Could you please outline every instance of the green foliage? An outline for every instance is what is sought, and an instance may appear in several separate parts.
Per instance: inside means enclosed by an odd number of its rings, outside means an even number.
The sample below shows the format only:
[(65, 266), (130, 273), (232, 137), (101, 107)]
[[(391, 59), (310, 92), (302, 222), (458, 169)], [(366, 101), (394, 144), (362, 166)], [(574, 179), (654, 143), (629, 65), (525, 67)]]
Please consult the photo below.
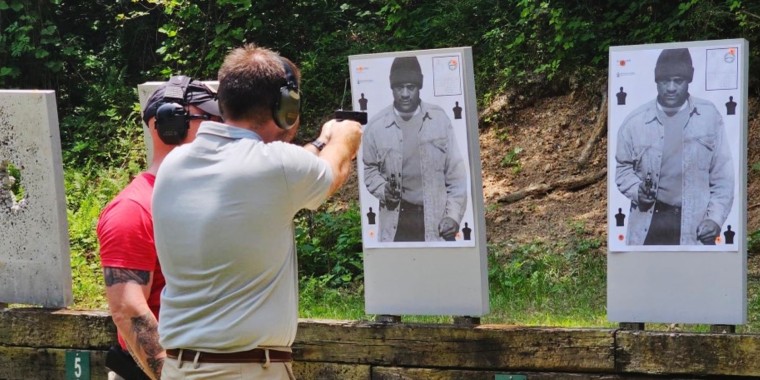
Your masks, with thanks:
[[(482, 40), (475, 45), (479, 53), (478, 82), (487, 91), (500, 91), (508, 86), (556, 82), (575, 75), (582, 75), (584, 68), (590, 66), (602, 69), (606, 67), (609, 46), (743, 37), (749, 39), (751, 47), (757, 42), (757, 30), (760, 25), (760, 18), (751, 17), (760, 10), (760, 3), (747, 1), (696, 0), (667, 1), (639, 0), (612, 0), (604, 2), (566, 2), (546, 0), (515, 0), (501, 6), (497, 3), (491, 17), (485, 22)], [(758, 49), (754, 48), (751, 53), (755, 60), (758, 56)], [(758, 77), (753, 74), (753, 83)]]
[(303, 212), (296, 220), (296, 239), (301, 275), (319, 278), (327, 284), (333, 287), (342, 287), (363, 280), (363, 268), (361, 230), (361, 220), (357, 205), (353, 204), (347, 209), (342, 211), (332, 210), (313, 212)]
[[(299, 0), (286, 3), (275, 0), (166, 0), (122, 1), (0, 0), (0, 85), (4, 88), (43, 88), (56, 90), (64, 158), (76, 305), (102, 305), (102, 297), (88, 302), (88, 294), (103, 295), (94, 226), (100, 209), (126, 184), (131, 176), (146, 166), (135, 85), (181, 73), (213, 80), (227, 51), (250, 41), (278, 51), (300, 65), (302, 72), (302, 140), (311, 140), (317, 133), (317, 128), (340, 104), (348, 73), (347, 56), (354, 54), (472, 45), (475, 61), (476, 84), (481, 105), (511, 88), (519, 92), (531, 85), (545, 92), (564, 89), (573, 77), (582, 85), (590, 72), (604, 72), (609, 46), (742, 37), (749, 40), (752, 68), (760, 55), (760, 2), (745, 0), (611, 0), (604, 2), (572, 2), (553, 0), (451, 0), (429, 1), (407, 0)], [(492, 246), (489, 253), (492, 288), (497, 319), (554, 314), (560, 323), (576, 309), (594, 325), (603, 309), (604, 256), (598, 253), (599, 241), (577, 225), (574, 238), (563, 243), (537, 241), (518, 247)], [(361, 239), (358, 209), (354, 204), (349, 209), (302, 213), (295, 221), (306, 305), (343, 300), (361, 309)], [(502, 164), (519, 173), (521, 149), (514, 148), (503, 156)], [(760, 231), (750, 234), (749, 252), (759, 251)], [(750, 90), (758, 93), (758, 71), (750, 71)], [(500, 138), (509, 139), (506, 129)]]
[[(496, 138), (505, 143), (510, 141), (511, 137), (510, 131), (507, 127), (502, 127), (495, 130)], [(486, 122), (491, 122), (490, 120)]]
[[(760, 3), (736, 0), (683, 0), (667, 2), (648, 0), (613, 0), (606, 2), (565, 2), (546, 0), (512, 0), (498, 3), (488, 0), (445, 0), (427, 3), (413, 0), (364, 1), (295, 1), (283, 7), (281, 1), (219, 0), (179, 0), (64, 2), (57, 0), (1, 0), (0, 9), (0, 86), (24, 88), (54, 88), (58, 93), (64, 145), (69, 159), (80, 164), (93, 156), (105, 162), (125, 153), (103, 143), (99, 150), (93, 140), (124, 133), (119, 129), (130, 123), (135, 85), (144, 81), (166, 79), (169, 75), (181, 73), (213, 80), (227, 50), (249, 42), (272, 48), (296, 61), (302, 68), (303, 125), (300, 140), (308, 140), (317, 134), (317, 127), (340, 105), (344, 83), (348, 80), (347, 57), (351, 54), (458, 46), (474, 46), (476, 81), (482, 101), (510, 87), (536, 83), (547, 90), (558, 86), (542, 86), (550, 82), (561, 83), (574, 75), (582, 78), (589, 68), (605, 69), (608, 46), (660, 42), (744, 37), (750, 40), (753, 60), (757, 58)], [(758, 77), (750, 73), (754, 84)]]
[[(570, 238), (563, 241), (546, 242), (537, 240), (527, 244), (514, 246), (489, 246), (489, 276), (492, 304), (496, 314), (493, 318), (511, 320), (533, 320), (539, 323), (561, 323), (564, 318), (585, 320), (594, 325), (603, 321), (605, 300), (606, 265), (604, 253), (600, 251), (601, 241), (587, 232), (581, 223), (573, 225), (575, 232)], [(553, 320), (547, 321), (542, 319), (550, 316)]]
[(0, 0), (0, 88), (13, 88), (52, 89), (56, 91), (64, 160), (67, 164), (84, 165), (94, 162), (119, 165), (130, 156), (131, 148), (138, 146), (139, 127), (134, 116), (135, 82), (130, 82), (128, 66), (133, 60), (130, 55), (140, 51), (124, 51), (123, 47), (132, 47), (130, 38), (116, 22), (115, 14), (120, 10), (121, 4), (99, 0), (91, 2), (63, 2), (59, 0)]
[(59, 2), (55, 0), (40, 1), (16, 0), (0, 0), (0, 25), (2, 29), (0, 36), (0, 87), (6, 87), (20, 79), (39, 85), (51, 84), (53, 76), (63, 72), (65, 65), (65, 61), (70, 50), (64, 48), (64, 44), (57, 26), (53, 20), (55, 7)]
[(22, 182), (23, 181), (22, 177), (21, 170), (12, 163), (8, 163), (7, 168), (8, 175), (10, 175), (14, 180), (13, 184), (11, 185), (10, 190), (13, 196), (15, 202), (20, 202), (25, 198), (26, 192)]
[(750, 280), (748, 283), (747, 295), (748, 299), (748, 319), (747, 324), (737, 327), (737, 333), (758, 333), (760, 326), (760, 281), (754, 281)]
[(98, 245), (96, 233), (97, 220), (101, 210), (130, 180), (130, 173), (122, 169), (79, 171), (70, 169), (65, 171), (64, 175), (67, 205), (67, 217), (69, 229), (73, 291), (76, 308), (107, 308), (104, 296), (104, 286), (98, 251)]
[(156, 65), (147, 71), (150, 77), (167, 77), (171, 74), (182, 73), (201, 78), (216, 78), (216, 73), (229, 49), (251, 42), (278, 51), (302, 67), (302, 131), (307, 141), (317, 133), (316, 124), (338, 107), (343, 86), (348, 77), (347, 54), (365, 52), (370, 41), (355, 29), (373, 21), (368, 18), (367, 4), (361, 1), (345, 2), (304, 1), (292, 2), (285, 6), (279, 1), (222, 0), (210, 1), (154, 0), (155, 8), (148, 10), (140, 6), (134, 6), (122, 17), (126, 24), (144, 22), (146, 18), (159, 21)]
[(71, 109), (67, 117), (60, 121), (64, 162), (81, 167), (90, 165), (123, 167), (129, 164), (144, 164), (145, 150), (139, 106), (135, 101), (137, 97), (136, 89), (123, 86), (123, 72), (112, 67), (107, 67), (104, 61), (93, 58), (93, 64), (99, 66), (103, 80), (84, 89), (82, 104)]
[(749, 255), (760, 253), (760, 230), (756, 230), (750, 233), (749, 233), (747, 245), (747, 250)]
[(329, 276), (320, 276), (318, 277), (308, 276), (300, 278), (299, 301), (299, 317), (305, 318), (355, 319), (353, 320), (363, 319), (364, 315), (364, 308), (363, 287), (343, 288), (336, 288), (331, 284), (331, 280)]
[(515, 147), (508, 151), (506, 155), (502, 158), (501, 163), (502, 166), (511, 168), (514, 174), (518, 174), (522, 170), (522, 166), (520, 162), (520, 155), (523, 151), (523, 148), (519, 147)]

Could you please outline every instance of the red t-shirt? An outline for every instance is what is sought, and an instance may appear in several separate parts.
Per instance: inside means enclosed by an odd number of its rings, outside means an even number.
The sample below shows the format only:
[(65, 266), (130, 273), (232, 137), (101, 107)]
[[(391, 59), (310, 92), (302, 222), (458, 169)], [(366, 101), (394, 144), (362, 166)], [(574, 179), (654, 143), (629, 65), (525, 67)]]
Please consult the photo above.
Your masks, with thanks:
[[(154, 242), (152, 211), (152, 195), (155, 179), (155, 175), (148, 173), (141, 173), (106, 206), (100, 216), (97, 228), (97, 233), (100, 245), (101, 266), (147, 271), (153, 272), (153, 282), (147, 303), (154, 315), (158, 318), (160, 303), (160, 294), (165, 285), (165, 281), (158, 260)], [(120, 334), (118, 338), (122, 348), (126, 348), (126, 344)]]

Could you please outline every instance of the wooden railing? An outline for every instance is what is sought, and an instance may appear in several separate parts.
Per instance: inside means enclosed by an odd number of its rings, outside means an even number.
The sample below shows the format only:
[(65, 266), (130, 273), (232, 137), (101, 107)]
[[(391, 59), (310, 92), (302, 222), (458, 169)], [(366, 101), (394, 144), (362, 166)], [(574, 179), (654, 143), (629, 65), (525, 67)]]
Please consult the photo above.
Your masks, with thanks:
[[(298, 379), (497, 379), (552, 379), (556, 378), (615, 379), (676, 378), (711, 377), (724, 379), (760, 376), (760, 335), (633, 331), (617, 329), (578, 329), (488, 325), (460, 326), (452, 325), (313, 320), (300, 320), (297, 338), (293, 346), (296, 361), (294, 368)], [(7, 309), (0, 312), (0, 379), (65, 379), (71, 375), (73, 354), (82, 359), (78, 364), (87, 366), (88, 378), (106, 379), (105, 351), (116, 342), (114, 325), (106, 312), (34, 309)]]

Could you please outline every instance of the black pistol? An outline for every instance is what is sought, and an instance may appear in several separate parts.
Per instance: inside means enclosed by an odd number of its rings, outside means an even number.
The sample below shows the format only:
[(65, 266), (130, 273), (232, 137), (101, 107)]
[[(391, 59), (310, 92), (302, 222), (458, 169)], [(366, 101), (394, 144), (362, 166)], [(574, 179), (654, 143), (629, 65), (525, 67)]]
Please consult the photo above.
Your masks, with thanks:
[(398, 190), (398, 183), (396, 179), (396, 175), (395, 174), (391, 174), (391, 178), (390, 183), (391, 188), (395, 190)]
[(349, 120), (358, 122), (362, 125), (367, 125), (367, 113), (360, 111), (350, 111), (340, 109), (342, 110), (336, 110), (334, 114), (334, 119), (339, 120)]

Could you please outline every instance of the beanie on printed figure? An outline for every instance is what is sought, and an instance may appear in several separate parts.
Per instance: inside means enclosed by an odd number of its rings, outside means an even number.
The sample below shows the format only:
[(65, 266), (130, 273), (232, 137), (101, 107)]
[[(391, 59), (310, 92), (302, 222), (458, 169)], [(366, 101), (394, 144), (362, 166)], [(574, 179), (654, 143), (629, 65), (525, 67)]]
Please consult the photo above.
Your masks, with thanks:
[(406, 83), (411, 83), (415, 84), (420, 88), (422, 88), (423, 78), (420, 65), (416, 56), (411, 56), (409, 57), (399, 57), (395, 58), (392, 64), (390, 72), (390, 81), (391, 87)]
[(655, 80), (666, 79), (670, 77), (677, 76), (683, 77), (691, 84), (693, 77), (694, 69), (692, 65), (692, 60), (688, 48), (680, 48), (676, 49), (667, 49), (663, 50), (657, 60), (655, 70)]

